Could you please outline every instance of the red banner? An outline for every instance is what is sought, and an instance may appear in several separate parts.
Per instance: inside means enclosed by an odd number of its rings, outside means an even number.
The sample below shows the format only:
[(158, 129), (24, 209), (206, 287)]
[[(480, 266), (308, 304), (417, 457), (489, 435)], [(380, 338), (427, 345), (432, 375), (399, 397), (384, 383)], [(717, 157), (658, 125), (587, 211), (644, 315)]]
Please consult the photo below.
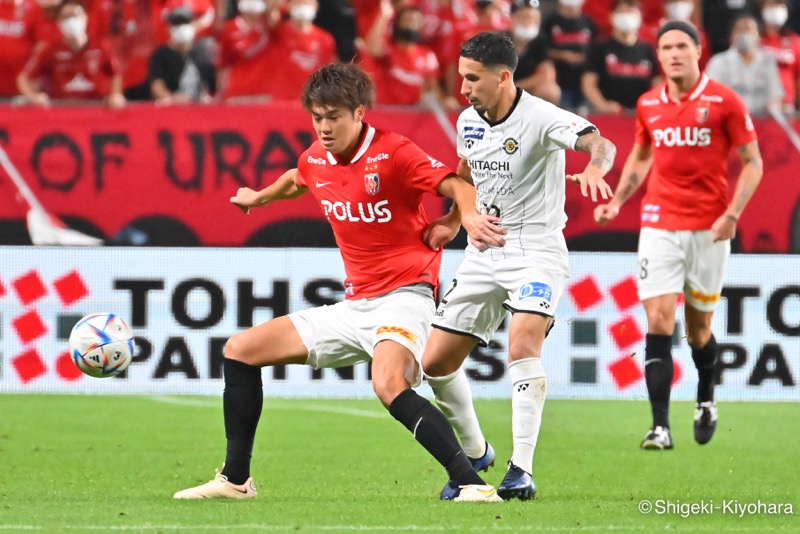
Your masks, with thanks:
[[(299, 154), (315, 139), (309, 115), (298, 105), (284, 103), (252, 106), (156, 107), (148, 104), (134, 105), (118, 111), (96, 108), (3, 108), (0, 112), (0, 142), (43, 206), (81, 231), (88, 229), (109, 239), (130, 225), (152, 235), (151, 244), (194, 244), (227, 246), (275, 244), (322, 244), (313, 234), (326, 231), (323, 216), (310, 197), (278, 203), (244, 216), (227, 202), (239, 186), (262, 189), (288, 168), (294, 167)], [(793, 178), (794, 169), (800, 168), (800, 157), (778, 125), (770, 121), (756, 122), (766, 169), (764, 179), (739, 225), (741, 250), (789, 251), (791, 216), (800, 195), (800, 181)], [(620, 242), (611, 232), (625, 232), (628, 244), (638, 230), (638, 196), (632, 199), (612, 226), (600, 229), (592, 220), (593, 203), (581, 197), (577, 187), (569, 187), (567, 237), (581, 248), (605, 248), (601, 235), (615, 248)], [(453, 167), (458, 162), (452, 143), (429, 112), (381, 109), (368, 112), (368, 122), (408, 136), (434, 157)], [(601, 132), (618, 146), (618, 158), (610, 180), (614, 186), (633, 139), (633, 119), (593, 117)], [(10, 180), (0, 175), (0, 243), (11, 241), (4, 234), (20, 226), (26, 210)], [(568, 172), (578, 171), (587, 161), (585, 154), (568, 154)], [(426, 203), (430, 218), (440, 214), (445, 203), (433, 197)], [(302, 231), (308, 235), (284, 235)]]

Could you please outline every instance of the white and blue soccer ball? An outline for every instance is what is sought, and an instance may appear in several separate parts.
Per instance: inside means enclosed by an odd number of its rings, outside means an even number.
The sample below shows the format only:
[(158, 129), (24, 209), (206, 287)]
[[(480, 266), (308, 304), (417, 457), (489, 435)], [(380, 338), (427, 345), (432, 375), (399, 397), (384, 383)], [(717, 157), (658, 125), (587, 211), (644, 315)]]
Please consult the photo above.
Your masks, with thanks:
[(125, 370), (131, 362), (134, 345), (133, 333), (127, 324), (117, 315), (110, 313), (95, 313), (86, 316), (79, 320), (72, 329), (69, 340), (70, 355), (76, 366), (84, 373), (92, 377), (103, 378), (115, 376)]

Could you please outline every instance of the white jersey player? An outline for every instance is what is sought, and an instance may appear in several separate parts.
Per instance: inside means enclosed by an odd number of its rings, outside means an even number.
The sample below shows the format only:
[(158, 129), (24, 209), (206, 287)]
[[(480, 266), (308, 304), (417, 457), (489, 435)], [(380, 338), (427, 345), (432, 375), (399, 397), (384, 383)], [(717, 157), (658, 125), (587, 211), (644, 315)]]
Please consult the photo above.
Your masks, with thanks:
[[(616, 151), (612, 143), (600, 136), (596, 128), (586, 120), (525, 93), (513, 86), (513, 74), (517, 61), (514, 46), (506, 33), (484, 31), (463, 44), (458, 69), (464, 79), (461, 91), (473, 106), (461, 114), (458, 123), (459, 176), (472, 180), (477, 190), (480, 207), (485, 213), (499, 218), (506, 232), (504, 245), (495, 247), (472, 241), (451, 285), (443, 297), (423, 359), (423, 367), (441, 410), (448, 416), (476, 470), (486, 469), (493, 463), (495, 453), (483, 437), (473, 409), (468, 383), (461, 366), (476, 344), (487, 344), (509, 310), (513, 314), (509, 331), (509, 372), (512, 384), (512, 428), (514, 448), (507, 473), (497, 492), (504, 498), (530, 499), (536, 491), (531, 477), (534, 449), (537, 441), (547, 382), (539, 354), (568, 275), (567, 249), (562, 231), (565, 225), (565, 178), (579, 184), (585, 196), (609, 198), (612, 191), (602, 177), (611, 169)], [(429, 246), (440, 246), (457, 231), (457, 214), (453, 212), (440, 221), (441, 225), (427, 236)], [(583, 173), (565, 177), (565, 148), (591, 153), (591, 159)], [(450, 499), (458, 490), (450, 480), (441, 493), (441, 499)]]

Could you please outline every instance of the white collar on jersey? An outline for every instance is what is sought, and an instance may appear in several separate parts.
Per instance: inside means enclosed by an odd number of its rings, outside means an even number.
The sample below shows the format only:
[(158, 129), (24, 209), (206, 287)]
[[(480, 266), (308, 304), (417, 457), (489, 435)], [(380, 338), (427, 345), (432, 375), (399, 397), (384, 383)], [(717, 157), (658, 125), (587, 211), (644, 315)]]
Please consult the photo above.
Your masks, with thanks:
[[(354, 156), (350, 160), (349, 162), (352, 163), (356, 162), (366, 152), (370, 145), (375, 135), (375, 129), (371, 126), (367, 124), (367, 132), (361, 145)], [(338, 163), (334, 155), (326, 151), (328, 160), (331, 165), (337, 165)]]
[[(709, 77), (704, 73), (703, 73), (694, 91), (690, 95), (687, 100), (691, 101), (697, 99), (702, 93), (708, 84), (709, 82)], [(678, 103), (680, 103), (670, 98), (667, 93), (667, 85), (666, 81), (662, 87), (661, 95), (661, 99), (663, 103), (667, 103), (671, 101)]]

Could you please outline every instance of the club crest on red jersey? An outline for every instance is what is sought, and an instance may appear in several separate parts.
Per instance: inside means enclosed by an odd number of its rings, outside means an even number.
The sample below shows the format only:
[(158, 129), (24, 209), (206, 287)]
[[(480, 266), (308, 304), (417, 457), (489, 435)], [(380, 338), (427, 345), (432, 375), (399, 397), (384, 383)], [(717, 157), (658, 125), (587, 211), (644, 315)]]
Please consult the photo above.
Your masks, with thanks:
[(698, 105), (696, 111), (695, 118), (697, 123), (701, 124), (705, 123), (708, 118), (709, 114), (709, 107), (705, 106)]
[(369, 195), (374, 195), (378, 193), (380, 189), (380, 185), (378, 173), (369, 173), (364, 175), (364, 183), (366, 191)]

